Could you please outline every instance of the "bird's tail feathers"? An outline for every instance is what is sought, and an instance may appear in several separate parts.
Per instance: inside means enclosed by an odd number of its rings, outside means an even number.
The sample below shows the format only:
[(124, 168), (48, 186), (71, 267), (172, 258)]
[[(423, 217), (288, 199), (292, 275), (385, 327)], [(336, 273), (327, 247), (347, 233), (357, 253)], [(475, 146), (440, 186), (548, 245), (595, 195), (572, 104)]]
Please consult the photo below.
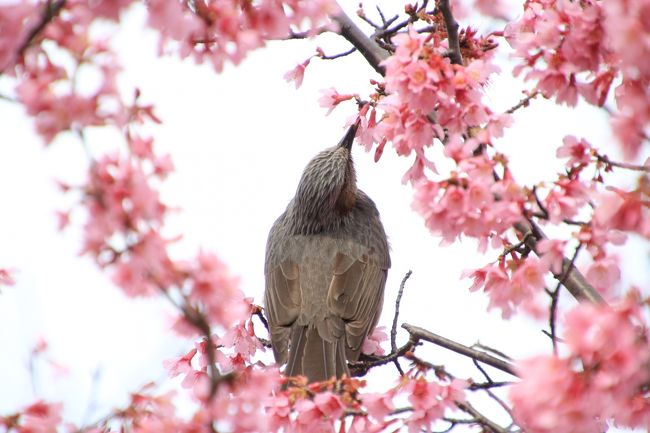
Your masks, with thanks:
[(327, 380), (334, 376), (338, 378), (344, 374), (349, 375), (345, 356), (344, 337), (330, 342), (325, 340), (320, 336), (317, 328), (305, 326), (294, 326), (289, 351), (289, 358), (285, 372), (286, 376), (304, 375), (311, 382)]

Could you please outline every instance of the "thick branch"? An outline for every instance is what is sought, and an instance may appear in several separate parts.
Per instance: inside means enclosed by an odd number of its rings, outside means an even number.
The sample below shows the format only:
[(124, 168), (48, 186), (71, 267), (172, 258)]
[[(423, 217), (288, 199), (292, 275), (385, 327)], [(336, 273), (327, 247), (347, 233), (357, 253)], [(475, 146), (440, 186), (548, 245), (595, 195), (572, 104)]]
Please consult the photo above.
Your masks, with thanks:
[[(579, 301), (588, 301), (594, 303), (605, 303), (605, 301), (599, 293), (588, 283), (584, 277), (566, 257), (563, 261), (562, 272), (558, 274), (553, 273), (556, 279), (563, 280), (564, 285), (571, 294)], [(533, 222), (524, 220), (515, 224), (515, 229), (519, 231), (525, 238), (526, 245), (539, 255), (537, 245), (539, 241), (547, 238), (539, 226)]]
[(381, 48), (376, 43), (366, 36), (341, 8), (341, 12), (333, 18), (340, 26), (339, 33), (346, 39), (355, 46), (368, 62), (377, 72), (383, 76), (386, 70), (379, 64), (389, 56), (387, 52)]
[(439, 0), (438, 6), (443, 16), (448, 37), (449, 53), (452, 64), (463, 65), (462, 55), (460, 49), (458, 33), (459, 25), (452, 14), (451, 7), (448, 0)]
[(463, 345), (419, 327), (403, 323), (402, 327), (410, 333), (412, 339), (419, 340), (424, 340), (435, 344), (488, 365), (515, 376), (517, 376), (513, 366), (509, 363), (505, 361), (492, 356), (486, 353)]

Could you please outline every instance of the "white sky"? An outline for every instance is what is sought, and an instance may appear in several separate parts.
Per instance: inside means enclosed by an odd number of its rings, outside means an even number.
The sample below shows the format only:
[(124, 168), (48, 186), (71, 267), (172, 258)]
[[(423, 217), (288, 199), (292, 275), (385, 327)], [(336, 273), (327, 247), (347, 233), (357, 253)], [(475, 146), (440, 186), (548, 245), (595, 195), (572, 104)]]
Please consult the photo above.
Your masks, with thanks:
[[(333, 86), (342, 92), (368, 93), (370, 78), (378, 78), (358, 54), (335, 61), (311, 60), (303, 86), (297, 91), (282, 79), (284, 73), (311, 55), (318, 44), (331, 54), (346, 48), (346, 43), (331, 35), (317, 40), (274, 43), (251, 54), (239, 68), (229, 67), (219, 76), (210, 67), (155, 57), (156, 36), (143, 30), (143, 14), (137, 9), (114, 41), (123, 58), (125, 88), (138, 84), (145, 99), (152, 101), (163, 124), (155, 129), (156, 144), (172, 153), (177, 170), (164, 187), (164, 199), (182, 210), (169, 219), (169, 233), (182, 233), (184, 238), (174, 251), (180, 257), (193, 256), (199, 247), (214, 251), (241, 277), (241, 289), (262, 303), (264, 248), (269, 227), (291, 199), (304, 165), (320, 150), (339, 142), (345, 119), (354, 113), (354, 104), (343, 105), (327, 117), (318, 104), (319, 90)], [(78, 258), (81, 219), (73, 220), (73, 228), (58, 234), (53, 211), (64, 208), (66, 201), (54, 186), (54, 178), (80, 182), (84, 177), (86, 161), (81, 145), (71, 136), (62, 136), (45, 150), (19, 106), (0, 101), (0, 113), (5, 137), (0, 143), (0, 200), (4, 210), (0, 216), (0, 267), (16, 268), (17, 285), (0, 293), (0, 347), (4, 348), (0, 366), (0, 415), (35, 400), (26, 366), (30, 349), (41, 335), (51, 344), (47, 357), (71, 369), (67, 376), (54, 377), (45, 363), (37, 364), (36, 396), (66, 402), (66, 416), (72, 422), (91, 421), (124, 402), (128, 392), (145, 383), (165, 376), (160, 362), (190, 348), (191, 342), (176, 339), (169, 330), (168, 307), (164, 301), (125, 299), (88, 258)], [(551, 348), (541, 329), (547, 327), (518, 318), (504, 323), (497, 312), (486, 313), (486, 297), (469, 293), (470, 280), (460, 280), (461, 270), (485, 265), (498, 255), (480, 256), (472, 240), (442, 248), (424, 227), (422, 219), (410, 210), (411, 190), (400, 181), (412, 160), (397, 157), (388, 147), (378, 164), (359, 146), (354, 149), (359, 185), (375, 200), (391, 242), (393, 264), (389, 277), (382, 324), (390, 326), (395, 295), (406, 270), (413, 270), (402, 303), (401, 319), (468, 345), (480, 341), (519, 358)], [(550, 177), (562, 167), (553, 157), (563, 135), (571, 133), (605, 145), (611, 140), (604, 116), (594, 108), (564, 109), (538, 100), (520, 114), (498, 148), (509, 156), (516, 178), (526, 185)], [(505, 110), (520, 100), (521, 83), (509, 77), (495, 77), (487, 91), (489, 104), (496, 110)], [(423, 350), (434, 364), (448, 363), (449, 370), (461, 376), (474, 373), (468, 361), (437, 348)], [(635, 269), (647, 269), (647, 254), (627, 254), (625, 263)], [(113, 135), (90, 132), (88, 138), (92, 146), (110, 145)], [(406, 341), (405, 333), (400, 331), (398, 343)], [(564, 296), (562, 303), (569, 306), (573, 301)], [(648, 284), (641, 276), (637, 283)]]

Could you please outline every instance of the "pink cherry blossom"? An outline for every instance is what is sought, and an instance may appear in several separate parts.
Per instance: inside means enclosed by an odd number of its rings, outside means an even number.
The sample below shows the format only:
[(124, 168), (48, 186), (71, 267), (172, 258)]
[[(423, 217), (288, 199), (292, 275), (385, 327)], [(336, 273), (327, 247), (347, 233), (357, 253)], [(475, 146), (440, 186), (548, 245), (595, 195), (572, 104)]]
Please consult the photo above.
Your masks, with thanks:
[(551, 270), (556, 275), (560, 275), (562, 272), (563, 261), (565, 257), (564, 250), (566, 242), (562, 240), (541, 239), (537, 244), (537, 248), (540, 255), (543, 266)]
[(385, 350), (381, 346), (381, 342), (388, 341), (388, 337), (384, 326), (379, 326), (374, 329), (372, 333), (368, 335), (364, 341), (361, 349), (362, 353), (369, 355), (374, 355), (381, 356), (385, 354)]
[(592, 263), (588, 268), (585, 275), (590, 284), (604, 296), (609, 299), (617, 293), (616, 286), (620, 282), (621, 274), (617, 258), (615, 257), (610, 256), (606, 257), (602, 257)]
[(474, 6), (481, 14), (500, 19), (508, 20), (510, 13), (507, 5), (504, 1), (500, 0), (474, 0)]
[(526, 3), (523, 15), (520, 20), (509, 23), (506, 27), (506, 38), (515, 51), (515, 56), (522, 59), (522, 65), (516, 69), (515, 74), (527, 69), (526, 79), (536, 81), (538, 90), (548, 97), (555, 96), (558, 103), (566, 103), (572, 106), (576, 104), (579, 92), (587, 86), (580, 82), (577, 74), (581, 72), (598, 72), (603, 60), (604, 46), (603, 13), (599, 2), (586, 2), (583, 6), (567, 0), (534, 0)]
[(12, 272), (5, 268), (0, 268), (0, 285), (3, 285), (10, 286), (15, 284), (15, 280), (12, 274)]
[(293, 69), (289, 71), (284, 75), (284, 79), (288, 82), (293, 81), (297, 90), (300, 87), (303, 81), (305, 69), (309, 64), (311, 59), (309, 58), (303, 62), (299, 64)]
[(585, 205), (589, 198), (590, 187), (577, 178), (569, 178), (563, 177), (555, 182), (554, 189), (551, 190), (543, 201), (545, 208), (548, 213), (549, 219), (553, 223), (558, 223), (565, 219), (570, 219), (576, 216), (581, 207)]
[(366, 393), (361, 396), (361, 399), (370, 416), (371, 416), (377, 420), (383, 420), (390, 412), (394, 410), (393, 395), (392, 391), (387, 393)]
[(19, 49), (26, 41), (28, 31), (34, 24), (38, 18), (38, 8), (36, 3), (26, 2), (17, 2), (13, 4), (5, 4), (0, 7), (0, 71), (6, 72), (10, 72), (10, 68), (16, 63)]
[(238, 376), (228, 383), (221, 383), (213, 400), (207, 403), (208, 411), (213, 419), (219, 421), (225, 430), (242, 433), (269, 431), (269, 421), (265, 408), (267, 398), (277, 391), (280, 383), (280, 372), (276, 369), (248, 368)]
[(531, 433), (587, 433), (602, 430), (604, 422), (599, 419), (601, 412), (589, 394), (587, 386), (582, 377), (573, 371), (568, 360), (542, 355), (519, 362), (518, 371), (521, 381), (510, 388), (509, 395), (513, 405), (513, 414), (516, 422)]
[(197, 352), (197, 349), (192, 349), (186, 354), (176, 359), (168, 360), (163, 361), (163, 367), (167, 370), (170, 377), (175, 377), (181, 374), (186, 373), (192, 370), (191, 362)]
[(327, 115), (329, 115), (336, 106), (342, 102), (353, 98), (353, 95), (342, 95), (337, 92), (333, 87), (326, 89), (320, 91), (324, 94), (318, 101), (320, 106), (328, 109)]
[(644, 201), (641, 193), (636, 191), (632, 192), (628, 192), (618, 189), (610, 188), (609, 191), (601, 193), (598, 197), (599, 205), (594, 213), (594, 218), (599, 224), (623, 231), (636, 232), (646, 237), (650, 237), (650, 212), (648, 209), (648, 203)]
[(19, 431), (27, 433), (57, 433), (62, 420), (61, 414), (64, 406), (60, 403), (48, 403), (44, 401), (37, 401), (24, 409), (22, 413), (22, 418)]
[(566, 136), (563, 140), (563, 145), (557, 150), (556, 155), (559, 158), (569, 158), (567, 165), (586, 164), (590, 162), (591, 156), (589, 153), (591, 146), (586, 140), (582, 139), (579, 140), (573, 136)]
[(202, 303), (205, 307), (208, 318), (213, 323), (227, 328), (233, 324), (245, 318), (249, 310), (248, 305), (245, 301), (242, 293), (239, 289), (239, 279), (231, 275), (226, 265), (215, 255), (211, 253), (200, 251), (195, 260), (190, 264), (190, 268), (187, 272), (191, 275), (189, 299)]
[(246, 363), (250, 363), (253, 355), (259, 350), (264, 350), (264, 348), (255, 334), (253, 326), (253, 322), (249, 320), (244, 325), (244, 323), (234, 326), (227, 330), (223, 337), (221, 337), (217, 342), (227, 348), (232, 348), (235, 354), (241, 356)]
[(456, 402), (465, 402), (464, 391), (467, 385), (464, 381), (454, 380), (449, 383), (442, 384), (437, 382), (426, 380), (422, 375), (409, 380), (405, 385), (404, 389), (413, 408), (411, 415), (406, 421), (410, 433), (420, 432), (423, 428), (426, 430), (431, 428), (432, 423), (442, 418), (446, 410), (455, 408)]
[(639, 400), (642, 390), (641, 386), (650, 376), (646, 367), (650, 357), (650, 347), (642, 314), (637, 305), (630, 302), (624, 302), (613, 307), (603, 305), (581, 304), (571, 310), (566, 317), (565, 341), (569, 352), (566, 358), (542, 355), (519, 363), (520, 383), (514, 385), (510, 391), (515, 419), (523, 427), (534, 433), (561, 433), (599, 431), (603, 428), (606, 420), (613, 419), (629, 427), (645, 427), (648, 419), (648, 406)]

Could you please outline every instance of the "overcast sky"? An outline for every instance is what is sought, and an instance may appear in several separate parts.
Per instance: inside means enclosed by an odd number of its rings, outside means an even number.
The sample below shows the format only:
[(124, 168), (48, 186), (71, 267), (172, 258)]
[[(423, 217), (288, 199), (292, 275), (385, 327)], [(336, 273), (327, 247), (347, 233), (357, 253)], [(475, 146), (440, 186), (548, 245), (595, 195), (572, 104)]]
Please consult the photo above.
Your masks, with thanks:
[[(327, 117), (318, 104), (319, 90), (334, 86), (341, 92), (368, 93), (374, 73), (358, 54), (335, 61), (312, 60), (299, 91), (282, 79), (284, 73), (311, 55), (318, 44), (330, 55), (346, 48), (346, 43), (331, 35), (314, 41), (292, 41), (269, 44), (268, 48), (254, 52), (237, 68), (228, 67), (219, 76), (208, 66), (156, 57), (156, 35), (144, 31), (142, 8), (132, 11), (114, 42), (120, 52), (125, 70), (122, 84), (125, 89), (138, 85), (144, 98), (154, 103), (163, 124), (154, 130), (157, 145), (173, 154), (177, 170), (164, 187), (163, 199), (181, 209), (169, 219), (168, 233), (183, 233), (183, 239), (173, 250), (178, 257), (191, 257), (200, 248), (216, 252), (241, 279), (242, 291), (262, 303), (264, 251), (268, 230), (293, 195), (304, 165), (319, 151), (338, 142), (346, 119), (354, 113), (355, 105), (343, 105)], [(15, 268), (17, 284), (0, 293), (0, 346), (5, 354), (0, 361), (0, 415), (35, 400), (27, 366), (30, 350), (41, 335), (50, 343), (48, 358), (69, 368), (70, 374), (55, 378), (46, 363), (36, 364), (36, 396), (66, 402), (66, 414), (72, 422), (90, 421), (125, 401), (126, 394), (146, 382), (164, 377), (161, 361), (190, 348), (190, 342), (175, 339), (169, 331), (169, 306), (163, 301), (125, 299), (89, 259), (79, 256), (81, 219), (73, 220), (72, 228), (62, 234), (57, 232), (54, 211), (65, 207), (67, 202), (55, 187), (54, 178), (79, 183), (83, 180), (87, 161), (80, 144), (70, 135), (60, 136), (53, 145), (45, 149), (19, 106), (1, 101), (0, 110), (5, 138), (0, 143), (0, 267)], [(358, 145), (354, 150), (359, 186), (375, 200), (393, 248), (382, 324), (389, 325), (399, 283), (408, 269), (414, 270), (403, 297), (401, 319), (469, 345), (480, 340), (517, 358), (550, 349), (550, 344), (540, 330), (547, 325), (517, 318), (504, 323), (497, 312), (487, 313), (485, 296), (469, 293), (470, 280), (460, 280), (461, 271), (494, 261), (498, 253), (478, 255), (473, 240), (444, 247), (425, 230), (422, 219), (411, 211), (411, 189), (400, 182), (411, 161), (386, 150), (379, 164)], [(612, 141), (603, 114), (594, 109), (567, 110), (538, 100), (520, 114), (497, 148), (508, 155), (517, 180), (528, 185), (551, 176), (562, 168), (553, 158), (564, 134), (584, 136), (596, 144)], [(520, 100), (521, 83), (507, 76), (495, 77), (486, 91), (489, 105), (502, 112)], [(432, 363), (449, 362), (450, 371), (461, 376), (472, 370), (467, 361), (441, 350), (427, 349)], [(99, 152), (109, 147), (116, 135), (90, 131), (88, 140)], [(629, 266), (647, 269), (647, 253), (626, 257)], [(7, 82), (0, 78), (0, 89), (7, 91)], [(565, 297), (562, 302), (568, 306), (574, 301)]]

